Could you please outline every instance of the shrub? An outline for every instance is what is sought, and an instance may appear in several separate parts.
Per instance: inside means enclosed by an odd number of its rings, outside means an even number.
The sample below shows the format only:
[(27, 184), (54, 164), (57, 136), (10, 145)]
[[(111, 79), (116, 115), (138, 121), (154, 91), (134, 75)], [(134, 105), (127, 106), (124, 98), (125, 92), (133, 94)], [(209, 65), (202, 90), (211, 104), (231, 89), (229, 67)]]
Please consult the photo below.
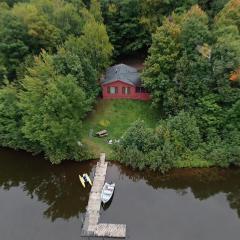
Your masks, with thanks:
[(146, 166), (146, 162), (145, 159), (144, 154), (135, 147), (131, 148), (132, 147), (123, 148), (122, 146), (118, 145), (116, 145), (115, 148), (115, 159), (122, 163), (123, 163), (134, 168), (135, 169), (137, 168), (141, 170)]
[(173, 167), (173, 163), (175, 158), (174, 150), (173, 152), (172, 145), (168, 143), (165, 143), (162, 147), (150, 152), (146, 157), (147, 161), (147, 165), (153, 170), (158, 170), (162, 173), (164, 173), (171, 169)]
[(156, 146), (154, 139), (154, 135), (153, 130), (146, 127), (144, 121), (138, 120), (131, 125), (127, 130), (122, 137), (121, 143), (120, 143), (123, 148), (127, 148), (130, 147), (135, 148), (144, 153), (149, 152), (150, 150), (155, 148)]

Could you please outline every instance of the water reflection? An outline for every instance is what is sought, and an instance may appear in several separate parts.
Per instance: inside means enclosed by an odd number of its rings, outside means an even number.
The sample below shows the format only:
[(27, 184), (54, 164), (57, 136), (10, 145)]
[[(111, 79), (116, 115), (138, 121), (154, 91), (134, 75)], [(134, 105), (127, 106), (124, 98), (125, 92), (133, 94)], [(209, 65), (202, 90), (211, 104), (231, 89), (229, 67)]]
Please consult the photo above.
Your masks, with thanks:
[[(5, 190), (21, 185), (23, 190), (30, 197), (37, 196), (38, 200), (47, 204), (48, 208), (43, 212), (44, 216), (54, 220), (58, 218), (68, 219), (75, 216), (79, 216), (79, 213), (83, 213), (87, 204), (88, 199), (89, 187), (82, 188), (77, 177), (79, 173), (87, 173), (92, 177), (95, 165), (95, 161), (79, 163), (67, 162), (60, 165), (51, 165), (40, 156), (31, 156), (29, 153), (9, 151), (8, 149), (2, 149), (0, 160), (0, 187)], [(115, 165), (120, 173), (119, 176), (123, 178), (126, 176), (134, 182), (143, 180), (155, 189), (175, 189), (181, 196), (187, 193), (186, 189), (190, 188), (196, 199), (203, 200), (218, 193), (226, 193), (230, 206), (238, 211), (240, 217), (240, 169), (234, 169), (229, 170), (221, 169), (209, 169), (175, 170), (165, 175), (148, 171), (133, 171), (132, 169), (116, 163), (110, 165)]]
[(13, 152), (6, 149), (1, 151), (0, 166), (0, 187), (5, 190), (9, 190), (13, 187), (20, 186), (23, 190), (30, 198), (37, 197), (37, 200), (43, 202), (48, 206), (43, 215), (53, 221), (58, 218), (68, 219), (75, 216), (79, 217), (79, 214), (85, 212), (85, 208), (88, 200), (88, 196), (89, 188), (82, 188), (78, 178), (78, 174), (86, 172), (91, 175), (93, 170), (94, 162), (89, 163), (89, 162), (80, 164), (72, 162), (66, 162), (63, 164), (56, 166), (52, 166), (40, 156), (32, 156), (24, 152)]
[[(116, 182), (116, 189), (111, 203), (101, 210), (101, 222), (126, 223), (128, 227), (128, 235), (130, 240), (154, 240), (163, 239), (167, 240), (178, 239), (190, 240), (195, 239), (237, 239), (240, 234), (240, 169), (227, 170), (221, 169), (211, 169), (175, 170), (164, 176), (150, 171), (136, 171), (116, 163), (111, 163), (108, 168), (106, 180)], [(88, 173), (91, 177), (95, 170), (95, 161), (79, 163), (71, 162), (66, 162), (60, 165), (54, 166), (40, 156), (33, 156), (24, 152), (15, 152), (3, 148), (0, 152), (0, 225), (1, 239), (8, 240), (17, 239), (21, 240), (30, 239), (75, 239), (79, 237), (82, 217), (88, 202), (89, 188), (83, 188), (79, 181), (78, 174)], [(36, 231), (37, 226), (43, 226)], [(8, 227), (14, 225), (15, 227)]]
[(209, 198), (219, 193), (225, 193), (228, 200), (231, 208), (237, 210), (238, 215), (240, 218), (240, 169), (220, 169), (216, 168), (204, 169), (180, 169), (174, 170), (165, 175), (150, 171), (135, 171), (122, 165), (115, 163), (122, 175), (128, 176), (132, 181), (137, 182), (144, 179), (148, 185), (152, 186), (155, 189), (175, 189), (178, 194), (183, 195), (187, 194), (187, 189), (190, 188), (195, 198), (200, 200), (204, 200)]
[(157, 240), (161, 239), (170, 240), (174, 239), (183, 240), (201, 239), (202, 240), (234, 240), (239, 238), (240, 232), (240, 228), (239, 209), (239, 205), (240, 201), (239, 196), (240, 170), (230, 170), (208, 169), (197, 170), (176, 170), (164, 176), (150, 171), (137, 172), (118, 164), (112, 164), (108, 178), (116, 182), (116, 192), (111, 207), (107, 211), (102, 213), (101, 220), (103, 222), (126, 223), (128, 227), (128, 235), (130, 240)]

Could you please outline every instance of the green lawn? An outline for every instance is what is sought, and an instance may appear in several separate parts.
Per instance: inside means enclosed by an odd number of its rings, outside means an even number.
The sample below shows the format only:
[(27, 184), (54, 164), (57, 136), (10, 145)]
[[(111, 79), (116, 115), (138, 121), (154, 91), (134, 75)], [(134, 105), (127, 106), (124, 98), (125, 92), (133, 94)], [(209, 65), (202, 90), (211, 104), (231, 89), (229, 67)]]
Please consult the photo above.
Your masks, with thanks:
[[(125, 131), (132, 123), (138, 119), (144, 120), (148, 127), (155, 127), (160, 117), (160, 113), (159, 113), (151, 108), (151, 103), (149, 102), (131, 100), (121, 99), (123, 100), (117, 99), (119, 100), (99, 100), (94, 110), (88, 116), (83, 123), (84, 135), (83, 142), (88, 145), (96, 157), (98, 157), (100, 152), (106, 152), (109, 156), (111, 153), (111, 146), (106, 143), (110, 139), (119, 139)], [(99, 138), (95, 137), (95, 133), (104, 129), (108, 130), (109, 135), (104, 138)], [(92, 128), (93, 136), (89, 135)]]

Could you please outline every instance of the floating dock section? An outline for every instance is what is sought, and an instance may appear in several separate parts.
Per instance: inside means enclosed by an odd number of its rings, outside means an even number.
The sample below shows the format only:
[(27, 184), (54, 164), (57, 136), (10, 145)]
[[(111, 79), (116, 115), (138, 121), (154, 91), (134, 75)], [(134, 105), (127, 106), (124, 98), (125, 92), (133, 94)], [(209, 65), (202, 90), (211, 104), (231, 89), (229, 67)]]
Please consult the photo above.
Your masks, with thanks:
[(97, 163), (96, 170), (90, 194), (86, 213), (82, 231), (82, 237), (98, 237), (121, 238), (126, 238), (126, 224), (99, 224), (100, 213), (101, 205), (101, 193), (105, 180), (107, 169), (108, 164), (105, 160), (105, 153), (100, 154), (100, 161)]

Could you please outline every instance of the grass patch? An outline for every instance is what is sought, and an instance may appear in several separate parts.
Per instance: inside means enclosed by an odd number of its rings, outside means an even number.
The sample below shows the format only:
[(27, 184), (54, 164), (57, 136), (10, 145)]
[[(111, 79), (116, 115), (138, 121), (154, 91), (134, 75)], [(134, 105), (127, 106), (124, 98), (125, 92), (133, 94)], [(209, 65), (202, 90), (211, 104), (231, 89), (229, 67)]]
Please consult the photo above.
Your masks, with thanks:
[[(134, 100), (120, 99), (114, 100), (99, 100), (95, 108), (83, 122), (83, 142), (88, 145), (90, 149), (97, 158), (100, 152), (104, 151), (109, 155), (111, 155), (111, 146), (106, 143), (110, 139), (119, 139), (128, 127), (135, 121), (139, 119), (144, 120), (148, 127), (152, 128), (156, 126), (160, 118), (160, 112), (156, 111), (157, 110), (151, 108), (151, 102), (138, 101)], [(99, 138), (95, 137), (95, 133), (104, 129), (108, 130), (109, 135), (104, 138)], [(91, 137), (90, 135), (91, 130), (93, 134)]]

